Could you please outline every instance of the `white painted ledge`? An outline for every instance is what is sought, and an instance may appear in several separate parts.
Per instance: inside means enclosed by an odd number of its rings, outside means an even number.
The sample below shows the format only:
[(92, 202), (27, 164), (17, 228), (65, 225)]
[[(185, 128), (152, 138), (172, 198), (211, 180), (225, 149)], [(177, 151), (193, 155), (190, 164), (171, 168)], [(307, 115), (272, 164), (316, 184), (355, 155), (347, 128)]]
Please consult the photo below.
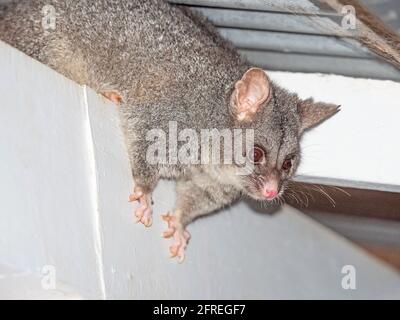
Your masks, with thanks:
[(30, 271), (21, 271), (0, 265), (0, 300), (28, 299), (49, 300), (81, 300), (82, 298), (74, 289), (60, 282), (55, 283), (55, 288), (47, 287), (46, 278), (44, 280), (39, 269), (37, 273)]
[[(168, 242), (160, 237), (164, 227), (158, 215), (172, 207), (174, 199), (173, 183), (161, 182), (155, 193), (155, 220), (152, 228), (147, 229), (133, 223), (132, 215), (133, 207), (126, 200), (132, 186), (129, 163), (115, 107), (88, 89), (81, 87), (12, 48), (0, 43), (0, 91), (2, 98), (0, 124), (0, 264), (11, 265), (16, 269), (35, 274), (46, 265), (54, 265), (58, 282), (70, 287), (67, 297), (102, 298), (164, 299), (229, 298), (400, 298), (400, 276), (386, 265), (374, 259), (347, 241), (291, 208), (285, 206), (278, 215), (257, 214), (243, 203), (212, 217), (200, 220), (189, 226), (192, 237), (185, 263), (181, 265), (168, 258)], [(309, 171), (307, 177), (334, 177), (336, 161), (312, 147), (305, 149), (305, 161), (302, 172)], [(27, 297), (24, 288), (31, 286), (29, 280), (23, 281), (7, 276), (0, 278), (0, 297)], [(357, 290), (343, 290), (341, 286), (343, 265), (354, 265), (356, 269)], [(288, 75), (286, 87), (295, 88), (294, 77), (302, 77), (302, 84), (310, 84), (315, 75)], [(309, 133), (310, 142), (318, 135), (326, 135), (323, 145), (334, 140), (327, 130)], [(29, 297), (44, 297), (47, 293), (37, 289), (37, 278)], [(310, 94), (318, 97), (318, 87), (299, 89), (300, 94)], [(319, 77), (321, 86), (334, 82), (337, 77)], [(328, 127), (343, 141), (342, 133), (332, 124), (340, 120), (333, 120)], [(313, 157), (320, 157), (315, 168), (306, 161)], [(339, 178), (350, 181), (356, 176), (341, 174)], [(336, 101), (339, 94), (333, 92), (326, 100)], [(283, 73), (273, 73), (271, 78), (283, 80)], [(342, 155), (339, 151), (337, 157), (350, 158), (351, 154)], [(358, 101), (343, 94), (345, 101)], [(362, 119), (371, 121), (364, 111)], [(399, 180), (387, 180), (393, 184)], [(347, 115), (345, 110), (340, 119)]]
[(278, 72), (271, 72), (271, 78), (280, 84), (298, 93), (302, 98), (313, 97), (317, 100), (335, 103), (341, 105), (341, 111), (319, 126), (306, 133), (302, 142), (303, 160), (298, 172), (298, 180), (350, 187), (356, 187), (387, 191), (400, 192), (400, 171), (397, 167), (397, 163), (400, 156), (400, 149), (398, 140), (400, 136), (400, 83), (391, 81), (349, 78), (343, 76)]

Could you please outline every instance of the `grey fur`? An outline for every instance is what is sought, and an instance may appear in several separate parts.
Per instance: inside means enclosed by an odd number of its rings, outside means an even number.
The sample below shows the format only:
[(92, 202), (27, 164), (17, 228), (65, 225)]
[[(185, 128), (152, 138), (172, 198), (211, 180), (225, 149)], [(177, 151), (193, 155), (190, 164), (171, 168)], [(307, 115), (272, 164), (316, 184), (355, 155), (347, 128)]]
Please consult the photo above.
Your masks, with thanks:
[[(182, 229), (196, 217), (207, 214), (231, 203), (243, 193), (260, 200), (257, 188), (271, 174), (278, 175), (282, 185), (292, 176), (300, 159), (299, 138), (305, 122), (303, 118), (311, 119), (314, 124), (335, 113), (336, 106), (320, 105), (326, 112), (322, 112), (320, 117), (298, 112), (302, 102), (295, 93), (291, 93), (271, 82), (272, 99), (259, 110), (251, 122), (238, 122), (232, 114), (231, 94), (235, 84), (251, 66), (228, 42), (219, 37), (213, 26), (202, 17), (188, 10), (172, 6), (161, 0), (131, 1), (107, 0), (86, 1), (82, 0), (22, 0), (10, 5), (2, 12), (0, 26), (0, 38), (80, 84), (86, 84), (99, 92), (118, 89), (124, 99), (120, 107), (120, 112), (136, 184), (150, 195), (160, 177), (178, 179), (177, 187), (178, 197), (176, 209), (180, 212), (178, 223)], [(237, 176), (235, 166), (221, 165), (208, 166), (194, 165), (149, 165), (145, 158), (147, 148), (150, 143), (145, 139), (148, 129), (158, 128), (168, 131), (168, 121), (177, 121), (179, 128), (191, 128), (197, 130), (209, 128), (254, 128), (256, 143), (266, 149), (266, 162), (262, 165), (258, 165), (254, 173), (245, 177)], [(42, 27), (42, 7), (51, 4), (56, 10), (56, 29), (45, 32)], [(284, 160), (289, 154), (294, 156), (293, 168), (287, 173), (280, 169)]]

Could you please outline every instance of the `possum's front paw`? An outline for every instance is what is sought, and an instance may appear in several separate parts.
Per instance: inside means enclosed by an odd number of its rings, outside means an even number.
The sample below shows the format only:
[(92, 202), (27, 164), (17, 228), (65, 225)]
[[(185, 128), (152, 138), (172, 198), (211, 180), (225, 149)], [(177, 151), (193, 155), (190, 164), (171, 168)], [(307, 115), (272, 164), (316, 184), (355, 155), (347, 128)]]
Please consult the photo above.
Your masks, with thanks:
[(185, 229), (181, 224), (175, 215), (166, 214), (162, 216), (163, 220), (167, 222), (168, 228), (163, 234), (163, 238), (169, 238), (173, 237), (174, 241), (172, 245), (169, 248), (172, 257), (177, 257), (179, 263), (183, 262), (185, 258), (185, 250), (187, 246), (190, 236), (189, 232), (185, 230)]
[(153, 221), (152, 217), (151, 198), (151, 194), (148, 194), (144, 193), (140, 187), (136, 186), (133, 193), (129, 196), (129, 201), (133, 202), (134, 201), (139, 201), (139, 206), (135, 211), (135, 215), (137, 219), (136, 223), (137, 222), (141, 222), (144, 226), (149, 227), (152, 225), (152, 221)]

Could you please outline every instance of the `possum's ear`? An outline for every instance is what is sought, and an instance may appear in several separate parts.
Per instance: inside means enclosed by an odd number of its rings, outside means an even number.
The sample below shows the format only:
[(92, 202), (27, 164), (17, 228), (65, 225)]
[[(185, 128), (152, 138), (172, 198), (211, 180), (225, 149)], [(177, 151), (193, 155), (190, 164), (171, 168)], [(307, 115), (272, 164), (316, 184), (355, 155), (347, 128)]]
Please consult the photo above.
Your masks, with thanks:
[(101, 94), (105, 97), (110, 100), (114, 103), (118, 105), (122, 103), (123, 101), (121, 94), (116, 90), (105, 90), (107, 91), (102, 91)]
[(268, 78), (263, 69), (257, 68), (252, 68), (245, 72), (245, 73), (240, 80), (236, 82), (234, 90), (231, 97), (231, 106), (233, 109), (233, 113), (238, 121), (251, 121), (256, 113), (263, 105), (269, 101), (270, 97), (270, 83)]
[(340, 105), (318, 102), (314, 102), (312, 98), (305, 100), (298, 103), (297, 107), (298, 113), (299, 111), (301, 125), (300, 126), (300, 133), (307, 129), (312, 127), (316, 125), (330, 117), (339, 111)]

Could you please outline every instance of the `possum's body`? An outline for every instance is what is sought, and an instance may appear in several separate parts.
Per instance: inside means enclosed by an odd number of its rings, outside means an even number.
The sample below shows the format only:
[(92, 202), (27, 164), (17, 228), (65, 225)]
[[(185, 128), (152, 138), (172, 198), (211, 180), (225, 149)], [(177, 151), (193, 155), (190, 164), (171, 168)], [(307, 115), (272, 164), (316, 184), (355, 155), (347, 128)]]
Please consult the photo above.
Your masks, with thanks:
[[(195, 120), (185, 119), (189, 127), (208, 126), (208, 117), (218, 118), (218, 114), (204, 115), (195, 107), (211, 96), (221, 96), (246, 69), (248, 65), (237, 53), (197, 16), (159, 0), (126, 1), (110, 0), (82, 1), (40, 0), (22, 0), (8, 9), (0, 24), (0, 38), (15, 47), (79, 83), (88, 85), (97, 91), (101, 91), (115, 88), (122, 92), (127, 104), (155, 103), (159, 105), (166, 103), (185, 106), (184, 118), (188, 116), (187, 108), (193, 108), (191, 114)], [(45, 30), (42, 26), (43, 13), (42, 8), (47, 5), (53, 5), (56, 13), (56, 28)], [(219, 101), (215, 101), (216, 108), (222, 105)], [(170, 120), (178, 120), (175, 113)], [(158, 108), (157, 114), (164, 112)]]
[[(141, 205), (136, 211), (136, 216), (146, 226), (151, 225), (151, 194), (160, 177), (177, 178), (177, 199), (174, 215), (165, 217), (169, 227), (164, 236), (173, 236), (177, 242), (171, 247), (171, 253), (182, 258), (189, 236), (184, 227), (197, 217), (208, 214), (232, 203), (242, 193), (259, 200), (273, 200), (283, 193), (285, 182), (292, 177), (299, 162), (299, 138), (304, 130), (322, 121), (337, 111), (337, 106), (299, 99), (295, 93), (290, 93), (270, 81), (263, 70), (251, 67), (227, 41), (223, 40), (206, 20), (188, 10), (173, 6), (161, 0), (132, 0), (128, 1), (110, 0), (23, 0), (10, 4), (0, 12), (0, 39), (42, 62), (80, 84), (86, 84), (100, 93), (117, 91), (122, 101), (119, 108), (135, 181), (135, 190), (130, 200), (139, 200)], [(149, 163), (146, 152), (153, 143), (145, 138), (150, 129), (160, 129), (168, 135), (170, 121), (176, 122), (178, 131), (187, 128), (199, 133), (201, 129), (232, 130), (236, 128), (253, 130), (256, 147), (238, 151), (256, 164), (254, 170), (242, 177), (240, 165), (223, 163), (204, 165), (196, 163)], [(46, 27), (49, 4), (55, 10), (55, 30)], [(259, 156), (263, 157), (256, 161), (254, 155)], [(187, 141), (177, 141), (182, 145)], [(172, 150), (167, 146), (167, 153)]]
[[(0, 24), (0, 39), (8, 43), (80, 84), (85, 84), (97, 91), (118, 90), (123, 98), (120, 111), (136, 185), (140, 184), (145, 191), (151, 192), (160, 177), (180, 179), (177, 184), (177, 192), (190, 190), (191, 196), (197, 198), (197, 202), (183, 207), (188, 213), (182, 221), (185, 225), (191, 221), (195, 212), (202, 214), (214, 211), (238, 197), (240, 189), (228, 183), (219, 184), (223, 170), (215, 168), (207, 173), (202, 168), (177, 164), (159, 165), (157, 169), (149, 168), (145, 158), (148, 142), (145, 137), (147, 130), (158, 128), (168, 133), (168, 121), (177, 121), (179, 129), (188, 128), (197, 130), (209, 128), (231, 128), (232, 124), (226, 99), (234, 84), (249, 67), (248, 63), (236, 52), (230, 44), (218, 36), (213, 27), (203, 18), (187, 10), (172, 6), (161, 0), (142, 0), (130, 1), (108, 0), (84, 1), (66, 0), (21, 0), (9, 5), (2, 14)], [(56, 14), (55, 29), (43, 29), (42, 22), (44, 17), (43, 7), (53, 5)], [(200, 200), (204, 196), (203, 189), (207, 189), (209, 203)], [(182, 201), (188, 201), (186, 196)]]
[[(120, 109), (131, 155), (143, 151), (143, 141), (136, 142), (145, 138), (137, 133), (156, 126), (168, 133), (168, 121), (177, 121), (181, 128), (222, 128), (231, 127), (230, 119), (225, 116), (228, 110), (220, 110), (229, 107), (223, 102), (233, 84), (249, 66), (229, 44), (217, 35), (213, 27), (204, 19), (187, 10), (172, 6), (161, 0), (120, 1), (116, 0), (79, 1), (71, 0), (22, 0), (10, 5), (3, 15), (0, 25), (0, 38), (34, 58), (44, 63), (78, 83), (87, 85), (98, 92), (116, 89), (121, 92), (124, 102)], [(56, 13), (55, 30), (42, 28), (42, 20), (46, 18), (42, 8), (52, 4)], [(168, 166), (160, 171), (163, 176), (178, 177), (183, 169), (179, 166)], [(200, 107), (206, 104), (210, 106), (206, 112)]]

